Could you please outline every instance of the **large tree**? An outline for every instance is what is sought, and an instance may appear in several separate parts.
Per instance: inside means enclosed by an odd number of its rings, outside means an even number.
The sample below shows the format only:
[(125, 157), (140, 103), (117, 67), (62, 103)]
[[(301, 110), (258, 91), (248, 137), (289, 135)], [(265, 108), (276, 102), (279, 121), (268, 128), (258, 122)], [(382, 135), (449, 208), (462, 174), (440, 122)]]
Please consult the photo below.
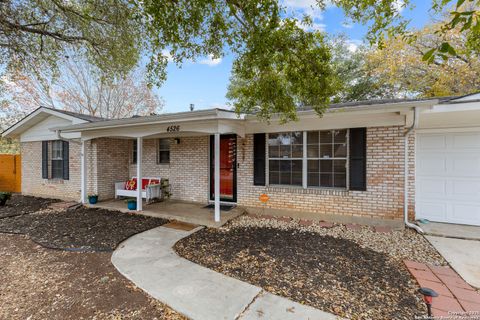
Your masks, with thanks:
[(338, 84), (339, 89), (337, 94), (332, 99), (333, 102), (346, 102), (368, 100), (373, 99), (392, 98), (396, 96), (396, 91), (394, 87), (380, 79), (376, 74), (372, 73), (371, 66), (367, 63), (366, 58), (371, 49), (368, 45), (351, 43), (349, 39), (344, 35), (340, 35), (331, 38), (329, 42), (331, 46), (332, 56), (332, 63)]
[[(385, 85), (393, 87), (399, 97), (419, 96), (424, 97), (459, 95), (475, 92), (480, 88), (480, 61), (477, 54), (473, 53), (468, 47), (467, 35), (458, 28), (449, 31), (443, 35), (436, 32), (443, 26), (440, 22), (426, 27), (414, 33), (415, 41), (409, 41), (399, 36), (389, 38), (385, 40), (385, 47), (381, 49), (372, 49), (367, 55), (366, 60), (372, 75)], [(449, 55), (446, 60), (429, 62), (422, 59), (424, 52), (440, 41), (439, 37), (455, 46), (456, 50), (455, 55)]]
[(136, 115), (148, 115), (161, 112), (163, 102), (144, 79), (143, 69), (138, 68), (121, 77), (109, 78), (102, 70), (83, 59), (70, 59), (65, 59), (59, 64), (61, 72), (58, 77), (53, 78), (43, 75), (41, 82), (35, 76), (18, 73), (7, 79), (6, 88), (8, 99), (4, 102), (2, 110), (5, 115), (22, 115), (42, 106), (71, 111), (109, 119), (130, 117)]
[[(125, 74), (137, 64), (142, 54), (148, 57), (148, 82), (159, 85), (166, 79), (167, 56), (165, 50), (177, 64), (203, 56), (211, 55), (215, 58), (228, 53), (234, 55), (233, 77), (239, 81), (230, 95), (238, 111), (248, 111), (257, 110), (260, 116), (267, 118), (273, 113), (281, 112), (284, 120), (295, 119), (297, 106), (310, 105), (321, 115), (331, 99), (338, 92), (329, 49), (322, 33), (311, 26), (313, 16), (299, 18), (288, 14), (283, 1), (275, 0), (141, 0), (72, 0), (68, 1), (48, 0), (5, 0), (0, 2), (0, 62), (8, 70), (38, 72), (48, 67), (54, 76), (58, 70), (57, 63), (71, 49), (83, 55), (100, 68), (113, 74)], [(316, 5), (322, 9), (328, 2), (341, 7), (349, 18), (357, 22), (370, 23), (368, 38), (381, 44), (386, 34), (399, 34), (405, 37), (413, 38), (408, 31), (408, 22), (400, 13), (402, 8), (413, 7), (411, 0), (318, 0)], [(448, 30), (458, 27), (463, 29), (470, 49), (478, 51), (479, 46), (478, 36), (480, 27), (478, 7), (480, 0), (432, 0), (432, 9), (438, 13), (450, 11), (450, 19), (437, 31), (443, 36)], [(455, 47), (443, 39), (424, 51), (424, 58), (431, 62), (440, 57), (447, 59), (449, 55), (455, 55)]]

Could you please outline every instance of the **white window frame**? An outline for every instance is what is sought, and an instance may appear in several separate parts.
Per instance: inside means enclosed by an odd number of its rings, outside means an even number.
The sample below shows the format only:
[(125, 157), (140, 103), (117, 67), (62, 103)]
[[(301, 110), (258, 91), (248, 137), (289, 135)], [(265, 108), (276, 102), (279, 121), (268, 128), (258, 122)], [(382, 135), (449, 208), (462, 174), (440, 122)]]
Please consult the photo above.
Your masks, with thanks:
[[(339, 190), (349, 190), (350, 164), (350, 132), (349, 128), (339, 128), (337, 129), (320, 130), (294, 131), (274, 132), (266, 134), (266, 185), (274, 187), (302, 188), (305, 189), (316, 189)], [(346, 130), (346, 157), (337, 157), (328, 158), (330, 160), (346, 160), (345, 183), (345, 187), (308, 186), (308, 160), (316, 160), (327, 159), (327, 158), (308, 158), (308, 152), (307, 148), (308, 144), (307, 138), (308, 132), (315, 131), (319, 132), (324, 131), (332, 131), (334, 130)], [(276, 134), (289, 133), (292, 132), (303, 132), (303, 137), (302, 141), (303, 145), (303, 158), (287, 158), (290, 160), (302, 160), (302, 186), (296, 185), (270, 184), (270, 160), (285, 160), (285, 158), (270, 158), (269, 151), (269, 144), (270, 134)]]
[[(50, 163), (51, 161), (51, 179), (63, 179), (63, 160), (64, 162), (63, 153), (63, 141), (61, 140), (55, 140), (51, 142), (51, 153), (50, 151), (51, 158)], [(53, 166), (54, 161), (60, 161), (61, 163), (62, 173), (61, 177), (54, 177), (54, 164)]]
[[(302, 185), (284, 184), (286, 185), (278, 184), (273, 184), (273, 186), (282, 186), (296, 188), (302, 188), (304, 183), (303, 178), (305, 174), (305, 165), (304, 161), (305, 151), (305, 139), (304, 141), (305, 136), (304, 132), (300, 130), (293, 131), (273, 132), (269, 134), (266, 134), (266, 149), (267, 155), (266, 162), (267, 169), (266, 171), (267, 173), (266, 182), (269, 186), (270, 167), (270, 160), (274, 160), (283, 161), (287, 160), (294, 161), (302, 161)], [(269, 144), (270, 134), (279, 134), (292, 133), (295, 132), (300, 132), (302, 135), (302, 157), (298, 157), (284, 158), (283, 157), (271, 158), (269, 156)], [(289, 145), (292, 146), (292, 144)]]
[[(171, 157), (171, 142), (169, 138), (160, 138), (158, 139), (157, 140), (157, 150), (156, 155), (157, 159), (156, 163), (159, 165), (169, 165), (171, 160), (170, 155)], [(169, 157), (168, 162), (161, 162), (160, 152), (165, 152), (168, 151), (169, 155)], [(168, 149), (162, 148), (161, 145), (161, 140), (166, 140), (169, 142)]]

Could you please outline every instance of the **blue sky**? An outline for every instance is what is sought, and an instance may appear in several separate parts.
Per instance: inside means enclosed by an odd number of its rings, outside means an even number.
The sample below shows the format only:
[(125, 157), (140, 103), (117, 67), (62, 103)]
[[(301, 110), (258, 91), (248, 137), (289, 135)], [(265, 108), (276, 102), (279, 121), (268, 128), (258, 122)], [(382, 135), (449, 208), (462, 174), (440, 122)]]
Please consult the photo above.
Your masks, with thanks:
[[(169, 62), (167, 80), (157, 92), (165, 101), (165, 106), (163, 112), (171, 112), (188, 111), (190, 102), (194, 104), (196, 109), (203, 109), (217, 107), (225, 107), (227, 103), (226, 95), (233, 58), (229, 55), (218, 60), (213, 60), (206, 57), (195, 62), (186, 63), (180, 68)], [(289, 9), (291, 14), (299, 14), (303, 12), (311, 13), (314, 17), (314, 28), (325, 30), (329, 34), (345, 33), (351, 40), (353, 46), (361, 42), (365, 35), (367, 29), (364, 25), (350, 24), (346, 21), (342, 11), (335, 7), (330, 6), (323, 12), (312, 11), (311, 6), (316, 0), (284, 0)], [(413, 0), (415, 8), (402, 10), (402, 15), (411, 20), (411, 26), (420, 28), (431, 20), (429, 10), (432, 1), (418, 0)], [(400, 4), (402, 0), (398, 0)]]

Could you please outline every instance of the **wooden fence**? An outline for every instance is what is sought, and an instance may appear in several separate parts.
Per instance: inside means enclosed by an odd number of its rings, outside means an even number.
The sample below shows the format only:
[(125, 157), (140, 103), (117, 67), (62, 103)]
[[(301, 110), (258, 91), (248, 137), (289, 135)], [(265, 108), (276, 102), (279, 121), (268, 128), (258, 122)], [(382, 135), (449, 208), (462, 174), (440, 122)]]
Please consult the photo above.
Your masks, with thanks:
[(0, 154), (0, 191), (21, 192), (21, 155)]

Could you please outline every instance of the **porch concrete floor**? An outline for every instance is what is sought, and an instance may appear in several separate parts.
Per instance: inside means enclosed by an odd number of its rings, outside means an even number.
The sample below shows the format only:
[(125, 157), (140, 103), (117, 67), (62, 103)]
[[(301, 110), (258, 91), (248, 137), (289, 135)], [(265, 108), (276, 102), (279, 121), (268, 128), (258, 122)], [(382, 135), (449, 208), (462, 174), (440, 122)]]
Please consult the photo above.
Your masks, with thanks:
[(127, 205), (124, 200), (108, 200), (100, 202), (95, 205), (89, 205), (89, 206), (125, 212), (142, 214), (148, 216), (157, 217), (185, 222), (210, 227), (220, 227), (230, 220), (244, 213), (242, 208), (236, 207), (228, 211), (221, 211), (221, 222), (214, 222), (214, 209), (204, 208), (207, 204), (201, 203), (184, 202), (173, 200), (169, 200), (165, 202), (160, 202), (149, 204), (143, 203), (143, 211), (140, 212), (128, 210)]
[(455, 224), (445, 223), (430, 222), (425, 224), (419, 222), (419, 226), (425, 231), (425, 234), (429, 235), (454, 238), (473, 240), (480, 240), (480, 226), (475, 226)]

